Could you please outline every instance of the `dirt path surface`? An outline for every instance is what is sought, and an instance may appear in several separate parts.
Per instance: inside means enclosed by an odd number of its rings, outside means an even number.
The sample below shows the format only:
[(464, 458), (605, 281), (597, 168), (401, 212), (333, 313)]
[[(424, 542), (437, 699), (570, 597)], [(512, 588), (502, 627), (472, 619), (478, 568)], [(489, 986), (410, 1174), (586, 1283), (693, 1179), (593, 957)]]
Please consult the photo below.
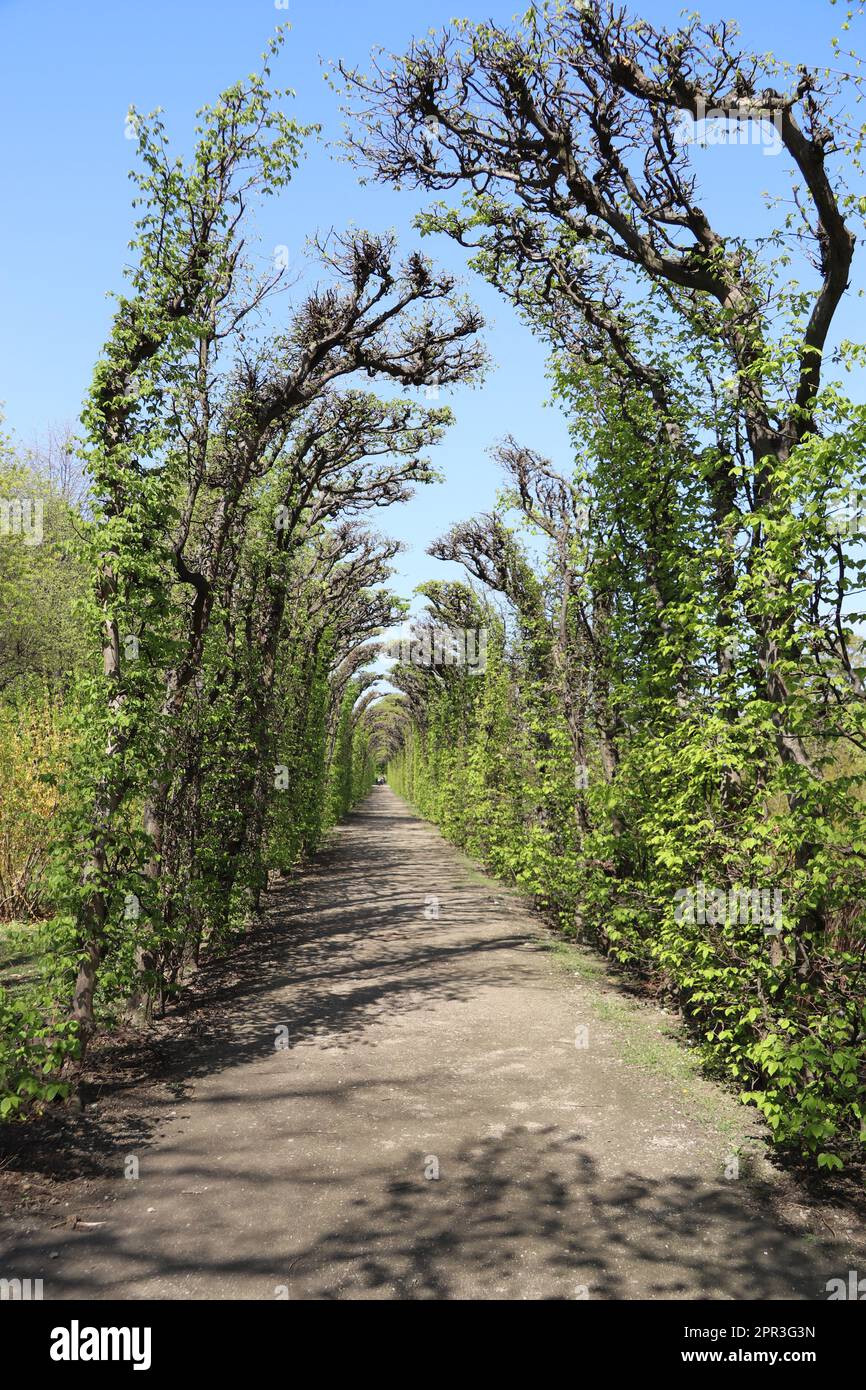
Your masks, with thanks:
[(546, 1298), (729, 1299), (826, 1298), (826, 1280), (846, 1275), (852, 1255), (844, 1239), (831, 1246), (798, 1226), (785, 1185), (749, 1174), (747, 1152), (756, 1117), (694, 1072), (681, 1049), (664, 1038), (671, 1021), (658, 1009), (628, 1002), (579, 951), (550, 950), (550, 938), (512, 895), (474, 868), (387, 788), (376, 788), (307, 875), (270, 896), (276, 925), (226, 998), (219, 1026), (181, 1058), (182, 1100), (164, 1099), (152, 1142), (130, 1152), (138, 1161), (138, 1180), (118, 1178), (97, 1217), (105, 1224), (74, 1231), (18, 1222), (2, 1255), (3, 1272), (44, 1279), (45, 1298)]

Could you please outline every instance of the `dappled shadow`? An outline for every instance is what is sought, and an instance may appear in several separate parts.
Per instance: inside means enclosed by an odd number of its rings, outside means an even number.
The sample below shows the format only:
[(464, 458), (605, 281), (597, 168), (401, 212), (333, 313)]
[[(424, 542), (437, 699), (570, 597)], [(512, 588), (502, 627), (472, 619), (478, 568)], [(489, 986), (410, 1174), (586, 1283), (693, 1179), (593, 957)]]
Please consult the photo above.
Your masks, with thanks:
[[(715, 1155), (689, 1146), (674, 1110), (680, 1095), (660, 1084), (665, 1113), (658, 1117), (650, 1082), (618, 1070), (616, 1054), (592, 1053), (589, 1071), (575, 1062), (572, 1006), (520, 911), (502, 901), (494, 885), (468, 873), (451, 847), (381, 788), (348, 820), (337, 839), (294, 881), (278, 883), (268, 896), (266, 921), (227, 958), (206, 964), (165, 1021), (147, 1038), (112, 1044), (115, 1067), (89, 1090), (100, 1108), (50, 1132), (18, 1166), (69, 1165), (106, 1177), (104, 1222), (86, 1230), (19, 1228), (6, 1243), (1, 1268), (11, 1276), (44, 1278), (46, 1297), (270, 1298), (284, 1285), (292, 1298), (801, 1299), (824, 1298), (826, 1281), (846, 1273), (845, 1257), (831, 1244), (810, 1244), (787, 1223), (773, 1193), (713, 1180)], [(141, 1182), (123, 1182), (121, 1158), (132, 1151), (141, 1159)], [(285, 1054), (275, 1053), (275, 1027), (289, 1028)], [(425, 915), (432, 895), (442, 915)]]
[[(398, 848), (390, 852), (382, 823), (414, 824), (409, 815), (394, 815), (366, 806), (348, 818), (339, 843), (321, 854), (298, 883), (277, 884), (268, 896), (266, 925), (239, 946), (230, 957), (203, 971), (177, 1012), (180, 1017), (200, 1016), (201, 1023), (194, 1036), (167, 1036), (159, 1047), (167, 1069), (190, 1078), (269, 1054), (274, 1046), (274, 1027), (282, 1021), (285, 1008), (275, 1008), (275, 999), (290, 990), (290, 1047), (326, 1034), (332, 1046), (350, 1047), (376, 1040), (371, 1027), (402, 1009), (417, 1010), (437, 999), (465, 1000), (485, 984), (519, 984), (521, 972), (513, 948), (535, 944), (524, 926), (501, 924), (495, 937), (478, 929), (479, 889), (454, 874), (450, 850), (446, 850), (445, 867), (431, 865), (420, 875), (417, 858)], [(425, 897), (436, 890), (441, 897), (443, 920), (424, 918)]]
[[(229, 955), (206, 962), (169, 1010), (167, 1018), (148, 1032), (128, 1032), (94, 1050), (81, 1090), (87, 1107), (83, 1115), (55, 1110), (30, 1126), (0, 1126), (0, 1150), (13, 1170), (70, 1178), (114, 1171), (117, 1154), (144, 1148), (156, 1138), (163, 1108), (153, 1096), (141, 1107), (148, 1082), (157, 1081), (175, 1101), (187, 1099), (196, 1080), (273, 1054), (276, 1026), (288, 1024), (290, 1049), (326, 1036), (330, 1047), (348, 1048), (375, 1042), (375, 1026), (403, 1010), (417, 1011), (435, 1000), (467, 1001), (480, 986), (521, 980), (512, 949), (533, 942), (524, 928), (502, 925), (495, 936), (478, 931), (480, 889), (454, 871), (453, 850), (442, 843), (439, 862), (423, 865), (414, 851), (407, 856), (405, 840), (415, 832), (423, 843), (435, 834), (383, 788), (375, 790), (296, 880), (277, 882), (266, 897), (263, 924), (237, 943)], [(436, 891), (447, 909), (447, 940), (440, 922), (424, 919), (425, 897)], [(389, 832), (396, 824), (403, 833), (390, 849)], [(129, 1107), (117, 1109), (127, 1095)]]
[[(578, 1134), (516, 1128), (442, 1158), (439, 1180), (424, 1177), (430, 1156), (418, 1151), (353, 1174), (339, 1220), (300, 1244), (280, 1232), (277, 1220), (266, 1249), (257, 1246), (219, 1203), (196, 1216), (192, 1234), (167, 1226), (156, 1208), (147, 1242), (132, 1248), (109, 1231), (67, 1235), (57, 1265), (46, 1260), (49, 1241), (8, 1249), (3, 1265), (22, 1277), (46, 1277), (45, 1297), (195, 1297), (272, 1298), (281, 1284), (293, 1299), (397, 1298), (682, 1299), (821, 1299), (828, 1280), (847, 1271), (829, 1245), (804, 1250), (803, 1239), (769, 1217), (756, 1215), (733, 1190), (705, 1183), (697, 1174), (656, 1179), (632, 1173), (605, 1180)], [(293, 1198), (315, 1213), (318, 1190), (341, 1182), (341, 1174), (302, 1168), (292, 1175)], [(268, 1183), (259, 1171), (204, 1171), (196, 1164), (193, 1174), (200, 1185)]]

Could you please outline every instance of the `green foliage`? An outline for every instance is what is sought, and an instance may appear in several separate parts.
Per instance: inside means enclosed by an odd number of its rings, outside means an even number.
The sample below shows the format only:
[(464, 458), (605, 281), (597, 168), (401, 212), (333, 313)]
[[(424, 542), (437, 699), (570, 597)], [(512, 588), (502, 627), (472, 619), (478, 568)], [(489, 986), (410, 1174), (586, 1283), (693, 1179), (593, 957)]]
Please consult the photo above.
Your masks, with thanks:
[(78, 609), (86, 590), (86, 573), (76, 554), (76, 531), (82, 523), (80, 500), (73, 476), (72, 444), (66, 440), (54, 440), (46, 453), (25, 452), (0, 438), (0, 670), (0, 698), (6, 702), (39, 694), (47, 688), (58, 695), (68, 688), (71, 673), (86, 659), (86, 629)]
[[(445, 834), (496, 872), (529, 892), (568, 931), (608, 952), (677, 1003), (693, 1027), (710, 1069), (728, 1078), (761, 1111), (777, 1143), (813, 1156), (826, 1169), (862, 1154), (866, 1013), (863, 1011), (864, 762), (856, 754), (844, 761), (837, 738), (827, 739), (827, 709), (819, 694), (829, 663), (809, 665), (802, 649), (787, 671), (798, 730), (816, 763), (824, 765), (822, 777), (778, 757), (778, 713), (754, 685), (750, 639), (741, 640), (737, 658), (737, 719), (728, 717), (726, 677), (711, 674), (718, 620), (712, 568), (679, 558), (671, 537), (669, 561), (685, 567), (673, 589), (669, 624), (659, 624), (657, 605), (640, 609), (643, 575), (631, 563), (637, 549), (598, 541), (590, 574), (598, 592), (606, 591), (613, 575), (618, 601), (605, 628), (605, 672), (620, 722), (614, 775), (604, 776), (596, 724), (589, 739), (588, 788), (575, 790), (575, 754), (564, 718), (559, 679), (543, 672), (536, 637), (519, 615), (508, 637), (493, 615), (486, 672), (445, 680), (432, 674), (405, 684), (414, 693), (388, 780)], [(754, 587), (765, 588), (778, 573), (802, 575), (802, 561), (793, 569), (794, 554), (814, 544), (814, 519), (809, 509), (790, 510), (784, 522), (785, 549), (772, 548), (756, 570), (743, 572), (735, 603), (752, 614)], [(599, 442), (608, 466), (605, 477), (596, 475), (595, 506), (601, 510), (625, 447), (632, 472), (635, 466), (634, 438), (607, 435)], [(823, 451), (808, 443), (803, 451), (819, 465), (822, 488), (831, 460), (859, 451), (860, 411), (852, 407), (845, 436)], [(863, 707), (837, 696), (832, 729), (863, 739)], [(611, 499), (620, 519), (637, 514), (639, 496), (652, 488), (651, 476), (635, 481), (634, 511), (618, 483)], [(711, 908), (691, 915), (679, 910), (684, 894), (705, 890)], [(814, 587), (797, 610), (796, 622), (810, 621)], [(800, 497), (806, 485), (804, 459), (792, 460)], [(574, 809), (584, 799), (583, 826)]]
[[(0, 800), (0, 910), (45, 912), (41, 987), (3, 1005), (8, 1041), (0, 1062), (10, 1112), (55, 1094), (61, 1062), (66, 1086), (97, 1028), (160, 1011), (205, 953), (224, 952), (256, 920), (270, 869), (290, 872), (368, 789), (376, 771), (366, 714), (373, 685), (371, 640), (400, 617), (403, 606), (385, 586), (399, 544), (371, 531), (358, 517), (412, 495), (414, 485), (435, 476), (423, 451), (441, 437), (451, 413), (404, 396), (381, 400), (368, 386), (380, 380), (403, 387), (471, 380), (483, 366), (476, 312), (420, 254), (397, 264), (394, 238), (355, 231), (318, 247), (327, 282), (269, 326), (262, 308), (282, 286), (283, 269), (263, 270), (246, 248), (253, 202), (286, 188), (307, 133), (280, 109), (287, 94), (270, 88), (269, 67), (284, 37), (281, 30), (268, 48), (262, 72), (228, 88), (200, 114), (194, 156), (186, 163), (171, 155), (160, 117), (128, 117), (139, 139), (134, 260), (84, 406), (81, 451), (90, 479), (87, 507), (55, 507), (65, 534), (40, 562), (21, 549), (0, 551), (0, 594), (11, 599), (12, 618), (0, 638), (0, 682), (7, 663), (19, 702), (0, 709), (7, 783)], [(66, 577), (59, 618), (75, 600), (75, 620), (55, 653), (42, 621)], [(56, 706), (35, 681), (57, 673), (64, 669)], [(45, 578), (49, 596), (31, 623), (26, 604)], [(52, 858), (45, 864), (47, 817), (51, 817)], [(8, 487), (36, 485), (9, 472)]]
[[(352, 104), (349, 144), (375, 178), (441, 195), (419, 218), (420, 230), (473, 248), (473, 264), (549, 347), (555, 394), (571, 418), (575, 463), (565, 473), (510, 439), (498, 451), (508, 482), (494, 514), (458, 524), (431, 551), (459, 564), (505, 607), (506, 641), (472, 696), (473, 720), (459, 724), (455, 693), (442, 678), (409, 681), (390, 774), (455, 837), (552, 908), (560, 920), (672, 997), (692, 1023), (711, 1063), (761, 1109), (775, 1138), (829, 1168), (863, 1156), (862, 1096), (866, 1085), (866, 902), (863, 498), (866, 414), (828, 373), (864, 364), (864, 350), (830, 337), (849, 283), (863, 207), (861, 180), (863, 76), (856, 66), (817, 69), (746, 51), (737, 28), (685, 13), (675, 28), (657, 26), (609, 0), (579, 5), (544, 4), (508, 24), (461, 22), (360, 73), (342, 69)], [(789, 187), (716, 223), (702, 181), (710, 159), (682, 129), (708, 98), (717, 113), (755, 143), (771, 131)], [(452, 809), (452, 791), (469, 788), (485, 823)], [(757, 915), (718, 907), (743, 891), (758, 895)], [(679, 910), (708, 893), (713, 912)], [(780, 903), (768, 924), (760, 894)]]
[(63, 1062), (77, 1054), (76, 1028), (71, 1021), (51, 1014), (42, 998), (11, 996), (0, 987), (0, 1119), (14, 1119), (40, 1102), (49, 1102), (66, 1096), (70, 1087), (58, 1077)]

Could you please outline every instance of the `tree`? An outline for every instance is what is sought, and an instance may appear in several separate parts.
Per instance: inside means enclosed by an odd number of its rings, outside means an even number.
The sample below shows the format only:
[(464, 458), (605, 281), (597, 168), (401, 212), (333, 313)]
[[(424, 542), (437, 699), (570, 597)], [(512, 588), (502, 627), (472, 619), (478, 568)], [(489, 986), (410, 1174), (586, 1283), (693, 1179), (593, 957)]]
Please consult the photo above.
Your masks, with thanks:
[[(859, 139), (843, 104), (859, 78), (749, 54), (733, 26), (690, 19), (672, 31), (639, 20), (611, 0), (590, 0), (579, 6), (535, 6), (513, 27), (463, 22), (414, 44), (404, 57), (374, 59), (371, 77), (343, 69), (355, 123), (348, 144), (360, 166), (382, 181), (463, 196), (434, 204), (420, 224), (473, 250), (472, 262), (550, 346), (555, 393), (571, 413), (577, 466), (572, 478), (511, 440), (503, 452), (523, 532), (543, 539), (543, 569), (510, 533), (506, 514), (458, 526), (438, 549), (510, 600), (539, 644), (525, 676), (521, 638), (506, 649), (519, 716), (533, 733), (535, 778), (564, 716), (576, 767), (586, 744), (589, 784), (576, 799), (582, 839), (571, 891), (578, 922), (633, 968), (663, 974), (712, 1047), (782, 1137), (816, 1153), (860, 1130), (855, 1075), (862, 1066), (860, 1020), (854, 999), (863, 968), (863, 689), (854, 654), (863, 563), (853, 526), (838, 517), (845, 497), (862, 488), (863, 414), (828, 377), (830, 334), (852, 270), (855, 226), (866, 204), (846, 186), (843, 160), (859, 175)], [(708, 215), (692, 155), (707, 120), (752, 139), (776, 142), (790, 172), (791, 210), (727, 233)], [(726, 896), (755, 874), (774, 883), (786, 906), (774, 940), (740, 917), (684, 922), (673, 906), (690, 883), (718, 883)], [(541, 886), (549, 867), (543, 856), (519, 871)], [(557, 694), (549, 720), (537, 719), (543, 691)], [(589, 531), (578, 537), (576, 499), (586, 502)], [(846, 367), (863, 356), (848, 344), (840, 353)]]
[[(260, 884), (277, 652), (296, 553), (307, 537), (322, 536), (328, 521), (395, 501), (432, 474), (419, 450), (436, 441), (450, 418), (447, 409), (420, 407), (408, 400), (380, 400), (358, 384), (379, 379), (399, 389), (470, 380), (483, 365), (478, 312), (456, 296), (454, 282), (416, 254), (397, 265), (393, 241), (361, 232), (318, 245), (327, 280), (304, 299), (285, 327), (267, 334), (259, 328), (264, 307), (280, 283), (282, 271), (257, 280), (244, 257), (245, 218), (251, 200), (281, 190), (297, 162), (304, 130), (280, 112), (266, 81), (280, 38), (270, 46), (262, 74), (230, 88), (201, 117), (197, 150), (188, 169), (169, 155), (161, 122), (134, 117), (142, 162), (136, 266), (96, 372), (84, 419), (96, 514), (88, 538), (94, 581), (93, 617), (102, 632), (103, 674), (90, 680), (69, 794), (64, 866), (59, 877), (68, 933), (61, 961), (75, 966), (73, 1013), (82, 1050), (95, 1026), (94, 998), (100, 969), (110, 957), (113, 988), (153, 993), (164, 945), (173, 959), (190, 899), (189, 878), (201, 816), (190, 818), (184, 854), (166, 833), (167, 807), (201, 790), (197, 757), (213, 732), (231, 734), (239, 764), (237, 777), (221, 762), (218, 773), (226, 813), (212, 928), (226, 924), (240, 864), (248, 864), (247, 891), (255, 904)], [(79, 872), (81, 843), (88, 845), (87, 868)]]

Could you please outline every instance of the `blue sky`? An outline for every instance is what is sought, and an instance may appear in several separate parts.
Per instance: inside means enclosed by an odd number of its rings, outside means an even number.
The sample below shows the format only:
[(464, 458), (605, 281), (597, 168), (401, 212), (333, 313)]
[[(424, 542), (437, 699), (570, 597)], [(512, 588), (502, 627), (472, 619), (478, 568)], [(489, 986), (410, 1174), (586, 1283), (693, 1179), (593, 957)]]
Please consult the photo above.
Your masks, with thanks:
[[(26, 443), (53, 425), (74, 424), (112, 312), (107, 292), (120, 286), (132, 221), (128, 170), (135, 146), (124, 136), (124, 118), (130, 103), (142, 112), (161, 105), (169, 134), (180, 150), (188, 150), (195, 110), (235, 78), (257, 68), (266, 39), (278, 23), (289, 21), (293, 28), (273, 80), (297, 91), (293, 112), (301, 122), (320, 121), (331, 140), (341, 133), (336, 99), (323, 78), (320, 57), (363, 65), (373, 44), (400, 51), (412, 36), (446, 22), (453, 14), (504, 21), (519, 7), (511, 0), (430, 0), (424, 5), (401, 0), (289, 0), (287, 8), (266, 0), (77, 0), (0, 0), (0, 177), (5, 210), (0, 226), (0, 390), (7, 427)], [(508, 432), (568, 468), (569, 450), (565, 420), (548, 406), (543, 351), (500, 299), (466, 270), (463, 252), (444, 241), (423, 243), (425, 252), (467, 277), (467, 287), (485, 312), (494, 367), (482, 388), (449, 396), (458, 420), (435, 459), (447, 480), (378, 518), (382, 527), (408, 544), (393, 585), (406, 594), (425, 577), (445, 577), (449, 569), (424, 554), (424, 547), (452, 522), (491, 507), (500, 476), (485, 450)], [(360, 188), (351, 169), (333, 158), (323, 142), (312, 147), (294, 182), (257, 219), (263, 250), (284, 244), (298, 263), (310, 233), (351, 222), (377, 231), (395, 227), (406, 250), (419, 243), (410, 220), (423, 201), (382, 188)], [(845, 15), (826, 0), (699, 0), (705, 17), (738, 17), (749, 45), (798, 61), (830, 61), (829, 42)], [(783, 177), (782, 159), (763, 158), (760, 150), (723, 148), (701, 153), (709, 210), (734, 227), (753, 214), (759, 192)], [(650, 20), (676, 22), (681, 0), (637, 0), (636, 7)], [(845, 331), (855, 334), (855, 314), (847, 311)]]

